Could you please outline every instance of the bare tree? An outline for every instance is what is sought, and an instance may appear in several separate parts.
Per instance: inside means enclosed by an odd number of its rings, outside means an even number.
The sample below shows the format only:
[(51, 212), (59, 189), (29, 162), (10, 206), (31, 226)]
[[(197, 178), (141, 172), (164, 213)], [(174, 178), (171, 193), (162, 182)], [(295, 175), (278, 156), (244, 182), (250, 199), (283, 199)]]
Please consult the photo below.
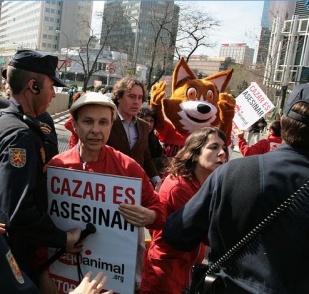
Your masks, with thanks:
[[(111, 15), (106, 17), (102, 17), (103, 25), (104, 23), (105, 33), (103, 39), (102, 38), (99, 44), (98, 39), (93, 33), (94, 30), (91, 27), (89, 23), (82, 20), (83, 26), (87, 26), (91, 33), (89, 37), (86, 41), (80, 39), (80, 47), (73, 51), (78, 53), (78, 57), (69, 56), (70, 58), (79, 64), (82, 68), (84, 73), (83, 86), (83, 90), (86, 91), (89, 80), (91, 76), (95, 73), (106, 69), (102, 67), (102, 63), (100, 64), (99, 60), (103, 58), (103, 50), (105, 47), (107, 39), (110, 33), (113, 29), (118, 24), (119, 20)], [(93, 44), (96, 44), (97, 48), (93, 48), (96, 46)]]
[(178, 7), (171, 2), (167, 1), (164, 4), (164, 9), (162, 14), (158, 15), (154, 9), (151, 12), (151, 17), (149, 21), (151, 25), (153, 32), (153, 41), (150, 48), (153, 48), (149, 53), (149, 70), (147, 80), (147, 89), (150, 90), (152, 85), (156, 83), (165, 73), (172, 70), (173, 64), (173, 55), (171, 53), (175, 47), (175, 41), (176, 37), (173, 32), (178, 31), (174, 29), (178, 24), (178, 18), (176, 17), (178, 14)]
[(164, 75), (171, 75), (173, 70), (173, 57), (171, 56), (171, 52), (179, 58), (182, 56), (186, 56), (186, 60), (188, 61), (190, 57), (198, 48), (202, 46), (210, 48), (215, 47), (217, 44), (209, 41), (210, 33), (220, 26), (220, 22), (207, 14), (183, 5), (177, 6), (168, 1), (164, 1), (164, 13), (159, 15), (155, 10), (151, 10), (151, 16), (147, 20), (151, 25), (153, 32), (152, 42), (150, 46), (151, 50), (149, 54), (147, 85), (148, 90), (150, 90), (152, 85), (156, 83)]
[(219, 20), (217, 20), (208, 14), (199, 10), (188, 7), (183, 6), (181, 9), (176, 46), (175, 54), (177, 59), (179, 59), (184, 56), (187, 62), (188, 62), (192, 54), (200, 47), (212, 48), (216, 46), (216, 42), (211, 42), (211, 33), (215, 31), (221, 24)]

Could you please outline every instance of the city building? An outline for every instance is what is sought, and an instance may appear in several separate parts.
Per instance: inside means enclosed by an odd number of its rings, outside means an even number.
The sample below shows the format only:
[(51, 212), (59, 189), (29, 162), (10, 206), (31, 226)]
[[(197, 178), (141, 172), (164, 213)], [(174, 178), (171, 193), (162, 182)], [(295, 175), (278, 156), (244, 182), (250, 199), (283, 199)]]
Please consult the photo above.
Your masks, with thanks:
[(206, 55), (191, 55), (188, 64), (189, 66), (192, 70), (197, 76), (206, 77), (210, 75), (214, 74), (220, 71), (228, 69), (229, 67), (235, 63), (235, 61), (230, 57), (209, 57)]
[(270, 40), (269, 53), (266, 65), (265, 78), (264, 82), (266, 83), (283, 86), (287, 86), (290, 84), (296, 84), (304, 82), (309, 82), (309, 74), (308, 76), (309, 64), (309, 17), (305, 18), (300, 17), (297, 15), (293, 15), (291, 19), (283, 21), (280, 17), (273, 20)]
[[(279, 108), (283, 109), (285, 102), (286, 95), (295, 84), (301, 83), (309, 81), (309, 69), (308, 48), (309, 50), (308, 36), (309, 32), (307, 27), (309, 23), (309, 12), (307, 2), (302, 0), (296, 1), (271, 1), (267, 4), (268, 8), (267, 18), (269, 25), (267, 33), (268, 35), (268, 49), (263, 48), (264, 52), (264, 58), (260, 58), (261, 65), (265, 66), (264, 71), (264, 79), (263, 83), (268, 87), (272, 87), (277, 89), (276, 95), (280, 100)], [(262, 48), (261, 43), (259, 48)]]
[[(66, 75), (67, 82), (73, 84), (81, 86), (83, 85), (84, 75), (85, 74), (83, 64), (88, 64), (90, 69), (94, 66), (94, 70), (86, 86), (95, 88), (100, 85), (114, 85), (116, 81), (125, 75), (127, 71), (128, 58), (126, 54), (121, 54), (115, 51), (109, 51), (101, 50), (101, 48), (88, 48), (87, 50), (84, 48), (76, 47), (76, 48), (62, 49), (61, 56), (63, 56), (67, 54), (68, 64)], [(63, 78), (64, 71), (59, 71), (58, 73), (60, 78)]]
[(251, 65), (253, 64), (254, 50), (253, 48), (249, 48), (246, 43), (232, 43), (228, 44), (222, 44), (220, 50), (219, 57), (230, 57), (235, 60), (235, 63), (247, 65)]
[(282, 21), (291, 19), (293, 15), (298, 15), (299, 18), (305, 18), (309, 17), (309, 11), (304, 0), (296, 1), (269, 1), (265, 0), (264, 3), (261, 25), (262, 29), (261, 30), (257, 59), (257, 64), (259, 63), (265, 65), (267, 58), (269, 44), (272, 24), (274, 20), (279, 17)]
[(64, 47), (80, 46), (81, 43), (86, 43), (90, 36), (90, 27), (92, 15), (92, 2), (88, 1), (9, 1), (0, 2), (1, 9), (0, 26), (0, 49), (1, 55), (11, 56), (17, 49), (29, 49), (45, 51), (59, 51)]
[(172, 68), (178, 24), (179, 14), (179, 6), (175, 5), (173, 1), (120, 1), (105, 1), (104, 5), (101, 38), (101, 43), (112, 51), (114, 50), (128, 54), (129, 59), (132, 63), (131, 73), (135, 74), (139, 64), (151, 67), (166, 68)]

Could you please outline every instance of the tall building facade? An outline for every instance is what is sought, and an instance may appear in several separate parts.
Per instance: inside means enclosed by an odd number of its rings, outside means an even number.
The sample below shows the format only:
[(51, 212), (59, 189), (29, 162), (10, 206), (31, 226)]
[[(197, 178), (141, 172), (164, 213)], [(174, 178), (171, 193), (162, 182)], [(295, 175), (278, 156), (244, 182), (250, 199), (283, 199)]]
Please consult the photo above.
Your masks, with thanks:
[(263, 13), (262, 17), (261, 26), (262, 27), (260, 37), (258, 52), (257, 57), (257, 63), (264, 64), (266, 63), (268, 53), (268, 49), (271, 35), (271, 30), (273, 21), (278, 18), (282, 21), (292, 19), (293, 15), (298, 15), (298, 18), (309, 18), (309, 11), (306, 5), (306, 0), (290, 1), (271, 1), (265, 0), (264, 3)]
[(264, 1), (261, 23), (261, 30), (259, 43), (256, 62), (258, 64), (265, 64), (267, 59), (267, 55), (270, 37), (271, 29), (270, 31), (271, 24), (270, 26), (270, 21), (268, 16), (270, 1)]
[(274, 85), (287, 86), (290, 84), (296, 84), (304, 82), (309, 82), (309, 34), (309, 17), (305, 18), (294, 15), (291, 19), (283, 21), (278, 17), (273, 22), (270, 41), (269, 52), (269, 56), (266, 63), (265, 82)]
[(285, 102), (287, 92), (292, 88), (294, 84), (305, 83), (309, 83), (309, 38), (309, 11), (304, 0), (300, 0), (295, 2), (288, 2), (274, 1), (270, 7), (269, 16), (278, 16), (270, 19), (271, 27), (269, 43), (266, 64), (264, 72), (264, 85), (280, 89), (280, 103), (279, 108), (283, 109)]
[[(162, 67), (164, 62), (169, 63), (172, 67), (178, 25), (179, 13), (179, 7), (172, 1), (105, 1), (103, 13), (103, 17), (101, 35), (101, 44), (113, 51), (118, 51), (128, 54), (133, 64), (133, 72), (138, 64), (148, 65), (153, 62), (157, 64), (161, 62)], [(153, 52), (156, 52), (156, 56), (154, 56)]]
[(254, 50), (253, 48), (249, 48), (246, 43), (232, 43), (228, 44), (222, 44), (220, 48), (219, 58), (220, 57), (230, 57), (235, 60), (235, 63), (241, 64), (252, 65), (253, 61), (254, 54)]
[(1, 54), (11, 55), (15, 50), (24, 48), (49, 52), (58, 51), (64, 47), (68, 47), (79, 46), (87, 41), (90, 35), (90, 27), (92, 15), (92, 2), (86, 1), (79, 1), (75, 2), (67, 1), (3, 1), (1, 5), (0, 32), (0, 50)]

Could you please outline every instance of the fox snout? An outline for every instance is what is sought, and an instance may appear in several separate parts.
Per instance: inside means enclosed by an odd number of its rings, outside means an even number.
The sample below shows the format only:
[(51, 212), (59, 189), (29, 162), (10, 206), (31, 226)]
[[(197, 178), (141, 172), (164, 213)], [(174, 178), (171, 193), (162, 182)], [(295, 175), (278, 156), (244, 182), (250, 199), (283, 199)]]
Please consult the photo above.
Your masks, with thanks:
[(200, 104), (198, 105), (197, 106), (197, 111), (203, 114), (207, 114), (207, 113), (211, 112), (212, 108), (211, 110), (211, 107), (205, 104)]

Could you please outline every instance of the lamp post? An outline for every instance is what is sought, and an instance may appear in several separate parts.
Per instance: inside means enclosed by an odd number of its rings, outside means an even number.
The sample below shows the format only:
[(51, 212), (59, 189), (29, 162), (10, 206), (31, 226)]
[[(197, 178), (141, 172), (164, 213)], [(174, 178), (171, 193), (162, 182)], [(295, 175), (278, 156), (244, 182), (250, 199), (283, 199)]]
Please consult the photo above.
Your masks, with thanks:
[(77, 78), (77, 74), (79, 73), (75, 72), (75, 85), (78, 85), (76, 84)]
[(63, 80), (65, 84), (67, 69), (67, 64), (68, 52), (68, 48), (69, 40), (67, 35), (63, 32), (59, 30), (55, 30), (56, 32), (61, 34), (61, 33), (66, 37), (67, 41), (66, 51), (65, 58), (65, 67)]

